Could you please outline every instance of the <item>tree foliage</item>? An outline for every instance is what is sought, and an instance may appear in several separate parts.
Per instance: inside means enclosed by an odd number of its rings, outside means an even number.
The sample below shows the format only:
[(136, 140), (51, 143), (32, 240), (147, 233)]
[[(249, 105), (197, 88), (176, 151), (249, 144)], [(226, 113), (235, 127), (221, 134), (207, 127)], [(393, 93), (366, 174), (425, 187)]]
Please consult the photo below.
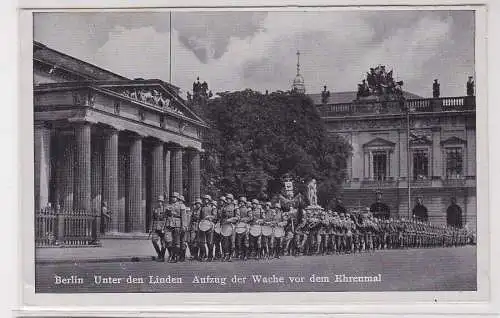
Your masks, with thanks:
[(281, 191), (283, 176), (293, 178), (296, 189), (301, 190), (310, 179), (315, 178), (318, 182), (318, 196), (320, 204), (325, 205), (334, 196), (339, 184), (345, 178), (346, 160), (351, 148), (340, 136), (328, 134), (320, 117), (311, 99), (304, 95), (282, 92), (263, 94), (250, 90), (220, 93), (217, 97), (209, 101), (203, 108), (204, 116), (212, 126), (205, 136), (203, 147), (205, 151), (202, 157), (202, 190), (214, 196), (229, 192), (238, 195), (245, 195), (252, 198), (267, 199)]

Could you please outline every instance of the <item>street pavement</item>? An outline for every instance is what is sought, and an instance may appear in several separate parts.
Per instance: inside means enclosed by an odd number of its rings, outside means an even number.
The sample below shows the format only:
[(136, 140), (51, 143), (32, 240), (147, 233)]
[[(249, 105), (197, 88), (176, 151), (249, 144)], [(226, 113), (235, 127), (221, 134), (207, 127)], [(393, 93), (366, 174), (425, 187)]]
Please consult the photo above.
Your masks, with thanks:
[[(173, 264), (150, 261), (92, 263), (92, 262), (49, 264), (36, 264), (36, 292), (42, 293), (115, 292), (193, 292), (201, 293), (230, 292), (327, 291), (476, 291), (476, 246), (463, 247), (377, 251), (359, 254), (344, 255), (284, 257), (280, 259), (221, 262), (206, 263), (191, 261)], [(382, 281), (360, 282), (340, 282), (336, 279), (344, 280), (342, 275), (357, 277), (380, 277)], [(259, 283), (255, 275), (262, 275)]]

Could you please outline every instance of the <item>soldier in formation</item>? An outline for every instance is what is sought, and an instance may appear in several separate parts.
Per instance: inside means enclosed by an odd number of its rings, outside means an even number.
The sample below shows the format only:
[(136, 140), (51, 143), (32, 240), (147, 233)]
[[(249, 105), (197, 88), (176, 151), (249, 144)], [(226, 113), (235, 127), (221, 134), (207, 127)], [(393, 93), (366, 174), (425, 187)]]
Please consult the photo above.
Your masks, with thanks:
[[(404, 218), (396, 219), (388, 217), (383, 203), (365, 210), (348, 211), (343, 207), (340, 198), (333, 209), (287, 207), (286, 212), (280, 203), (262, 202), (241, 197), (237, 201), (232, 194), (225, 194), (217, 203), (208, 195), (204, 195), (193, 203), (191, 209), (185, 206), (183, 196), (173, 192), (170, 204), (165, 205), (163, 196), (159, 196), (157, 206), (154, 210), (151, 232), (151, 240), (156, 253), (156, 260), (161, 261), (178, 262), (190, 258), (200, 261), (230, 261), (234, 258), (245, 260), (249, 259), (278, 258), (284, 255), (332, 255), (371, 252), (386, 249), (421, 248), (461, 246), (472, 243), (471, 232), (466, 228), (433, 224), (422, 217), (424, 213), (417, 213), (409, 219)], [(381, 203), (379, 195), (376, 203)], [(374, 215), (373, 209), (379, 216)]]

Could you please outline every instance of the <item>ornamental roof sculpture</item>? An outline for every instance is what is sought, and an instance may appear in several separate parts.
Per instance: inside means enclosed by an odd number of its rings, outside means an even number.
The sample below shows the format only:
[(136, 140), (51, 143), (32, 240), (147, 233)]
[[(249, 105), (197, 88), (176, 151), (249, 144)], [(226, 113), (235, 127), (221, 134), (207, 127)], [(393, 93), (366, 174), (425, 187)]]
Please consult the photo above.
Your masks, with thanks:
[(387, 72), (385, 65), (379, 65), (374, 68), (370, 68), (370, 72), (367, 72), (366, 77), (358, 86), (357, 99), (359, 99), (373, 96), (374, 97), (386, 100), (397, 100), (403, 98), (403, 89), (402, 91), (403, 81), (395, 81), (393, 77), (393, 70)]

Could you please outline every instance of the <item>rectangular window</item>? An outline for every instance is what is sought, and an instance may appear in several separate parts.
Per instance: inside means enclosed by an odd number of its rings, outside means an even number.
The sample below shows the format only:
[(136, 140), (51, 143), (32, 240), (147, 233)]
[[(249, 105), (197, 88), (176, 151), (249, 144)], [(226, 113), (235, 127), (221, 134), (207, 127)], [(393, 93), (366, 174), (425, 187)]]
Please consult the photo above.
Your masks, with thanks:
[(377, 180), (385, 180), (387, 176), (387, 153), (384, 151), (376, 151), (374, 152), (373, 153), (373, 171), (374, 179)]
[(463, 177), (463, 156), (461, 147), (455, 147), (451, 148), (446, 148), (446, 177), (449, 179), (457, 179)]
[(429, 158), (428, 151), (424, 149), (417, 149), (413, 150), (413, 179), (416, 180), (425, 180), (428, 178), (429, 174)]

